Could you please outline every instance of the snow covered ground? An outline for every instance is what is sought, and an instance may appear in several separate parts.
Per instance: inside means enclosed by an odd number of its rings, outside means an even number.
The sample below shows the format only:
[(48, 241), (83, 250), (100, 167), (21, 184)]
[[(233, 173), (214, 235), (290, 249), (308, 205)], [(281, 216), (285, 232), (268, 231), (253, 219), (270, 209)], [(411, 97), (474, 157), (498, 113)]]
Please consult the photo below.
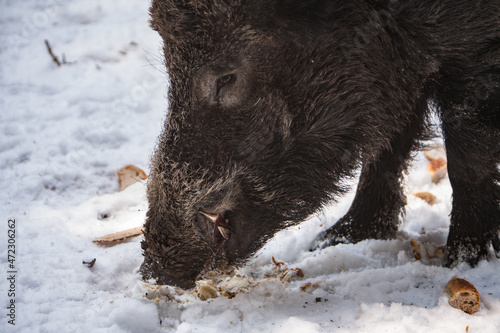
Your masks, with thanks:
[[(464, 264), (450, 270), (434, 264), (435, 259), (417, 261), (410, 253), (409, 239), (417, 239), (439, 245), (444, 242), (447, 232), (451, 190), (447, 178), (435, 186), (425, 170), (426, 159), (419, 153), (407, 181), (407, 193), (430, 191), (438, 197), (433, 207), (410, 194), (401, 241), (367, 241), (354, 245), (342, 245), (310, 253), (309, 246), (317, 233), (334, 223), (348, 207), (353, 194), (304, 223), (281, 232), (238, 272), (248, 284), (231, 299), (223, 296), (203, 302), (193, 292), (179, 293), (171, 288), (154, 289), (141, 281), (137, 271), (142, 261), (139, 236), (109, 248), (92, 243), (94, 237), (142, 225), (147, 207), (144, 183), (137, 183), (120, 193), (115, 171), (127, 164), (134, 164), (146, 170), (165, 116), (166, 77), (162, 64), (160, 39), (148, 26), (148, 0), (107, 1), (97, 0), (1, 0), (0, 21), (0, 233), (1, 304), (0, 332), (390, 332), (500, 332), (500, 261), (482, 262), (474, 270)], [(477, 314), (469, 315), (449, 306), (444, 288), (448, 280), (456, 275), (465, 278), (476, 286), (482, 296), (482, 308)], [(283, 261), (289, 269), (300, 268), (304, 276), (285, 275), (271, 260)], [(55, 56), (69, 63), (58, 67), (48, 54), (44, 40), (49, 41)], [(15, 245), (15, 259), (8, 262), (8, 244)], [(94, 258), (96, 262), (92, 269), (81, 263)], [(15, 231), (15, 243), (8, 238), (8, 230)]]

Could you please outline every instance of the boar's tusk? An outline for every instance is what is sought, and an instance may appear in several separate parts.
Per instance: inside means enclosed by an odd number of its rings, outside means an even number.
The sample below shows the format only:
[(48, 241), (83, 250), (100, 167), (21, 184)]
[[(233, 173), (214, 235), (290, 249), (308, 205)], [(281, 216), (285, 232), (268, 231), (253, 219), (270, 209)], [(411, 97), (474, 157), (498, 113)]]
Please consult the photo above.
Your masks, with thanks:
[(198, 212), (212, 221), (212, 223), (215, 223), (218, 217), (218, 215), (209, 214), (202, 211), (200, 211)]
[(223, 240), (228, 240), (231, 235), (231, 231), (227, 228), (229, 221), (228, 219), (225, 219), (225, 213), (220, 213), (216, 215), (203, 212), (204, 211), (199, 211), (200, 214), (207, 218), (213, 223), (214, 223), (214, 227), (213, 240), (216, 245), (221, 245)]
[(222, 236), (225, 240), (228, 240), (230, 236), (230, 230), (227, 228), (220, 226), (218, 226), (218, 229)]

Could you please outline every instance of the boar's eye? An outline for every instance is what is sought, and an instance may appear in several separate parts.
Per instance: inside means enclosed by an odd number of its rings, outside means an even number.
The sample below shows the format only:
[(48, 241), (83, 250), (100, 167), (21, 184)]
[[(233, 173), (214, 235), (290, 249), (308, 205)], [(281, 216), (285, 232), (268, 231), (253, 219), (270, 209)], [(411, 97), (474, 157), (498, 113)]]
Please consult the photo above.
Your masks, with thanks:
[(200, 71), (196, 76), (193, 85), (193, 91), (198, 101), (208, 105), (226, 108), (234, 107), (243, 102), (248, 92), (248, 81), (244, 72), (238, 68), (231, 68), (230, 70), (217, 68), (211, 69), (210, 69)]
[(236, 75), (234, 74), (228, 74), (222, 76), (217, 79), (216, 86), (216, 93), (215, 97), (217, 100), (221, 98), (225, 91), (226, 90), (235, 83), (236, 79)]

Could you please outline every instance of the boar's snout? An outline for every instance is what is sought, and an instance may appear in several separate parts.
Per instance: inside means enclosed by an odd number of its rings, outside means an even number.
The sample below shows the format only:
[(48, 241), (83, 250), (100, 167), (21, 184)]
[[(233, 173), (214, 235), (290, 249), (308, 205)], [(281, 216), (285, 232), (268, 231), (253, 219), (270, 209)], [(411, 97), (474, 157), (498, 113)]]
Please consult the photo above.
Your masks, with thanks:
[[(156, 283), (174, 285), (184, 288), (192, 288), (199, 275), (215, 269), (222, 271), (228, 262), (236, 260), (234, 248), (239, 248), (240, 240), (246, 233), (241, 228), (239, 214), (234, 213), (233, 208), (239, 211), (237, 203), (241, 194), (237, 179), (233, 171), (218, 177), (205, 169), (197, 172), (186, 162), (180, 166), (177, 162), (178, 157), (164, 154), (165, 150), (159, 149), (156, 155), (164, 158), (154, 158), (148, 188), (149, 208), (145, 230), (145, 239), (142, 244), (145, 256), (141, 271), (146, 280), (155, 279)], [(228, 251), (234, 254), (227, 256)]]

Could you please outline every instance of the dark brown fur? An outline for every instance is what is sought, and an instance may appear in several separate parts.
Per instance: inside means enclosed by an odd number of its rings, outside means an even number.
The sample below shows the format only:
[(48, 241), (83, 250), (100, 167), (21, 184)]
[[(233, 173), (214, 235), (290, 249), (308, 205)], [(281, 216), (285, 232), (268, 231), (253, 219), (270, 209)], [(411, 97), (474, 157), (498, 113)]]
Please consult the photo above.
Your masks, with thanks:
[[(343, 181), (362, 163), (362, 172), (356, 196), (349, 213), (318, 239), (332, 245), (340, 241), (356, 242), (368, 238), (388, 239), (394, 237), (405, 202), (399, 181), (412, 151), (423, 134), (429, 103), (433, 103), (441, 116), (449, 163), (449, 174), (454, 193), (447, 265), (462, 259), (474, 264), (486, 255), (491, 242), (498, 251), (500, 175), (500, 1), (420, 1), (406, 1), (190, 0), (153, 0), (151, 10), (152, 26), (163, 37), (165, 61), (170, 80), (168, 118), (153, 159), (148, 190), (149, 205), (143, 247), (145, 259), (141, 269), (144, 278), (185, 288), (192, 287), (198, 276), (209, 269), (225, 267), (246, 259), (277, 231), (305, 219), (344, 191)], [(226, 241), (217, 227), (231, 231)], [(218, 217), (214, 223), (199, 211)]]

